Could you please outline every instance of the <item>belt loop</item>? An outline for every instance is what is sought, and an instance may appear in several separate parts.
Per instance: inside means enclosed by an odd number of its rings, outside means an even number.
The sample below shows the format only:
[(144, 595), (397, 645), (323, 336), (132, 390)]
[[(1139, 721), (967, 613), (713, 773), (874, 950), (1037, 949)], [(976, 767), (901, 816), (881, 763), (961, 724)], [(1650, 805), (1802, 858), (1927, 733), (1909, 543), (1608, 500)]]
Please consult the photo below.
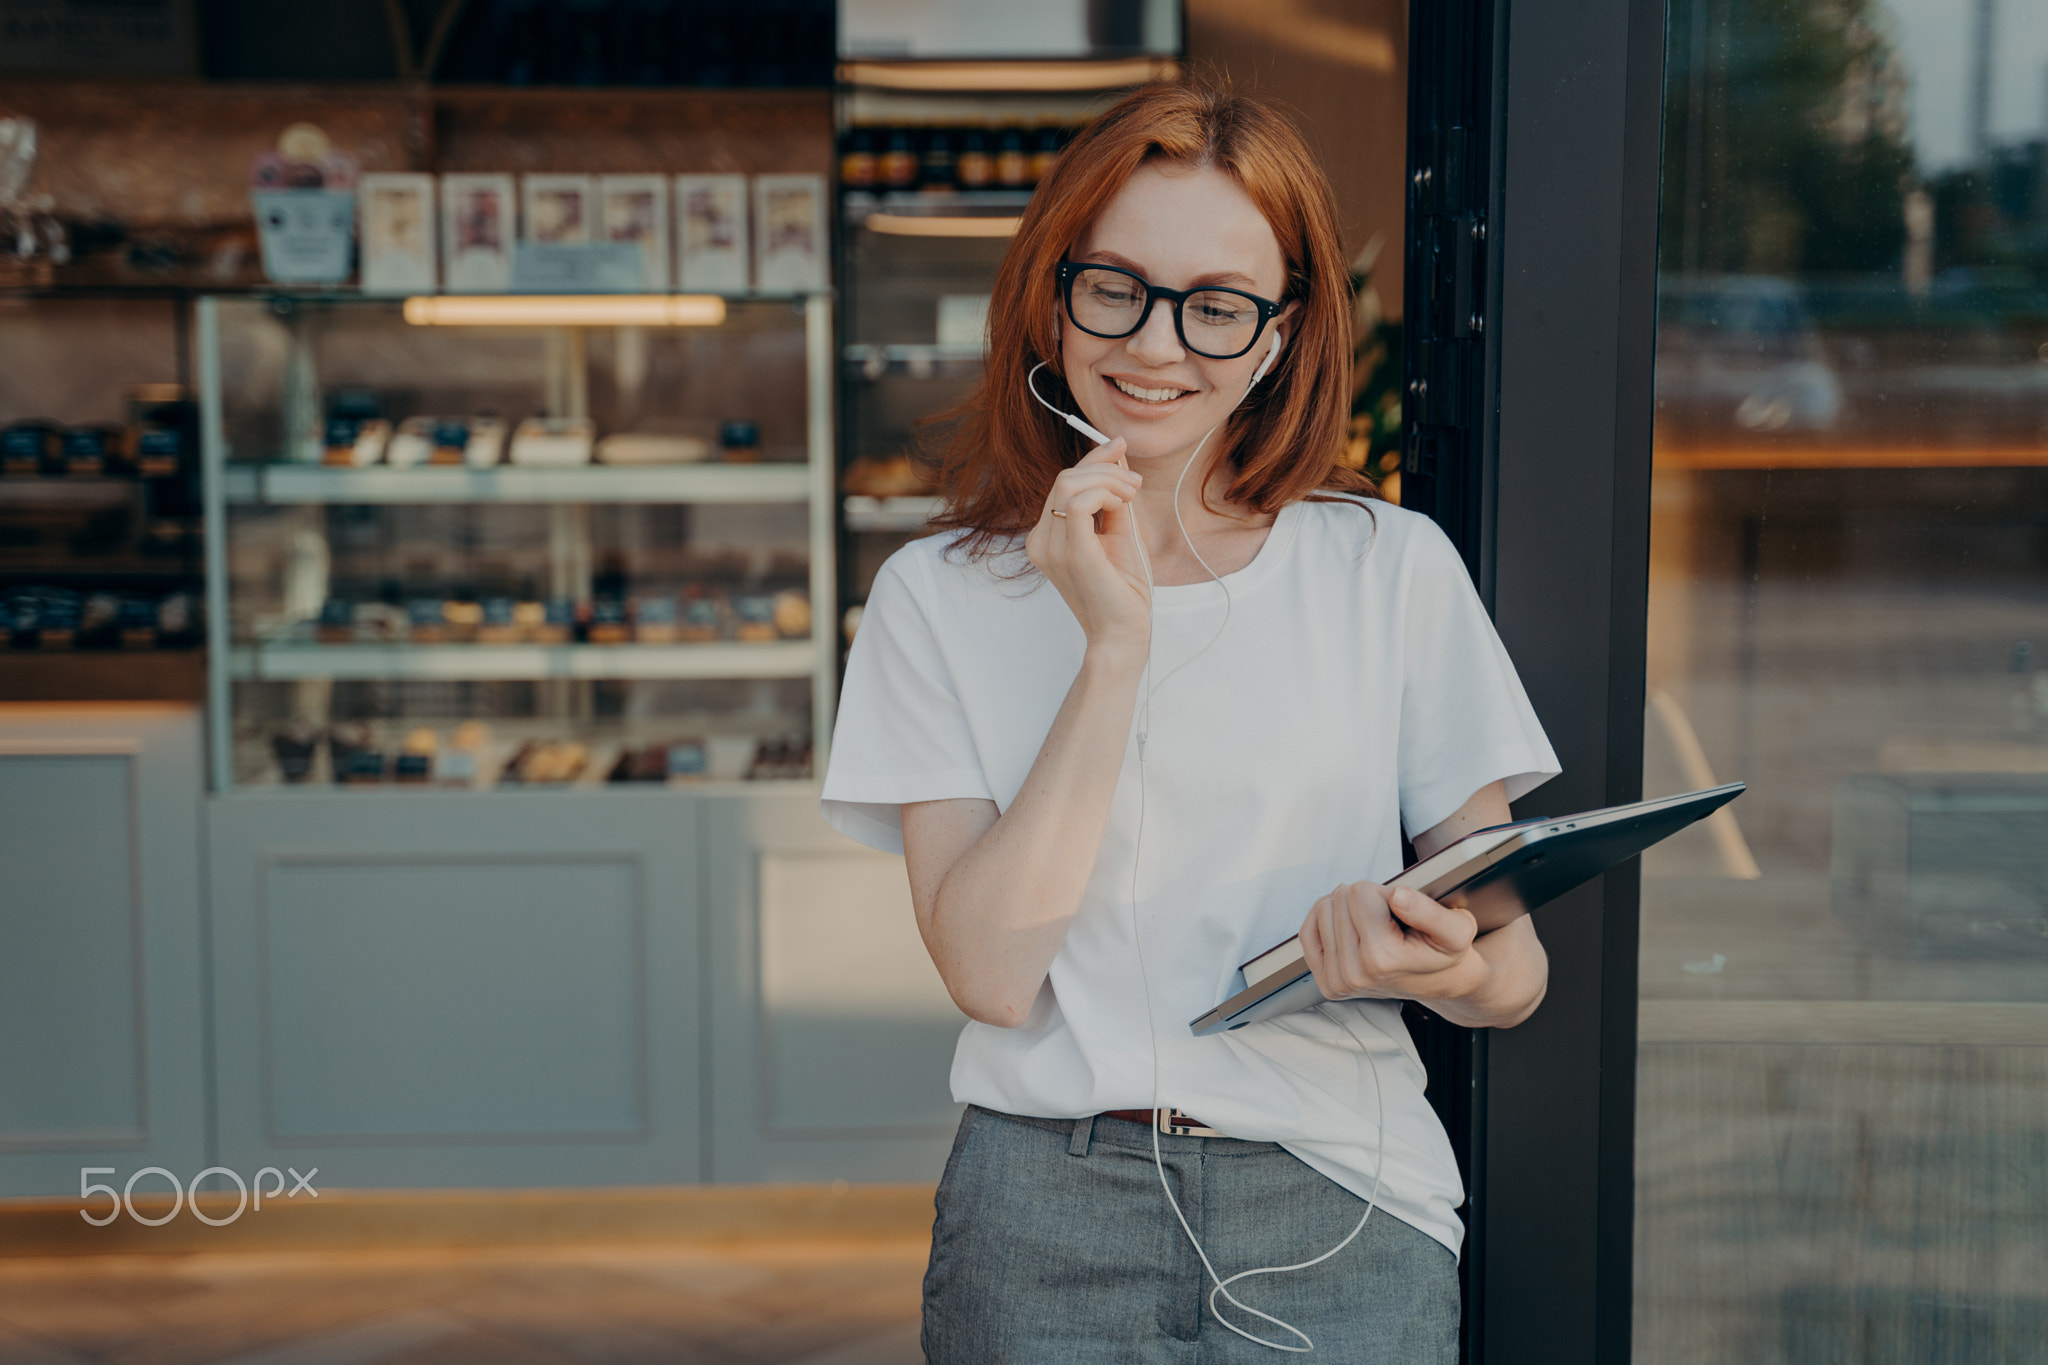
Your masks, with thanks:
[(1084, 1158), (1089, 1155), (1094, 1119), (1092, 1115), (1075, 1120), (1068, 1150), (1070, 1155)]

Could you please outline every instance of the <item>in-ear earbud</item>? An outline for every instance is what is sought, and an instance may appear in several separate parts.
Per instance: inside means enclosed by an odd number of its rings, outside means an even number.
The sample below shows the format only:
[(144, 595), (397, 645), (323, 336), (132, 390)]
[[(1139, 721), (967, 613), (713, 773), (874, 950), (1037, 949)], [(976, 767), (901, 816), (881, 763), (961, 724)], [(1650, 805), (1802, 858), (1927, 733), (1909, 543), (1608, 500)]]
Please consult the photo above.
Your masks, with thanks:
[(1278, 358), (1283, 345), (1283, 334), (1276, 329), (1272, 334), (1272, 340), (1266, 355), (1253, 375), (1247, 387), (1253, 387), (1267, 375)]

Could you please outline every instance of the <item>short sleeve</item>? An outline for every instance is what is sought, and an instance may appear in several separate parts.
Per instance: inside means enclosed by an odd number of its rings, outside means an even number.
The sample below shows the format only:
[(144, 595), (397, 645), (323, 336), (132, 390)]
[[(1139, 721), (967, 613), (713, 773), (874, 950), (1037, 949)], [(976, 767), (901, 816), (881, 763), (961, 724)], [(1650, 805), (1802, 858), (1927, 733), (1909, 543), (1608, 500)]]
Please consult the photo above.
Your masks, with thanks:
[(920, 549), (915, 544), (891, 557), (878, 574), (849, 655), (820, 804), (830, 826), (868, 846), (898, 854), (903, 851), (901, 809), (904, 803), (953, 798), (994, 799), (957, 692), (920, 593), (922, 565), (913, 558)]
[(1411, 838), (1456, 813), (1477, 790), (1499, 779), (1512, 802), (1560, 772), (1559, 764), (1514, 668), (1454, 548), (1434, 524), (1424, 521), (1415, 529), (1406, 583), (1404, 661), (1399, 743), (1399, 787), (1403, 828)]

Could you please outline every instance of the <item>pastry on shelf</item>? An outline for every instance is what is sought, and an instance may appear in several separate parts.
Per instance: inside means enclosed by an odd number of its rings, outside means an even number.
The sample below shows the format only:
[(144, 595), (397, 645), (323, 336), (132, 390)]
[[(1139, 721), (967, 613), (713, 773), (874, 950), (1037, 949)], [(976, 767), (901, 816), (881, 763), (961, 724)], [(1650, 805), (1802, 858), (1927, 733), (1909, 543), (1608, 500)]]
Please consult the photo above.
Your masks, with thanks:
[(482, 603), (468, 599), (452, 599), (442, 603), (442, 613), (448, 625), (450, 639), (460, 643), (478, 642), (484, 618)]
[(355, 637), (354, 627), (353, 604), (343, 599), (329, 598), (323, 603), (314, 627), (315, 641), (321, 644), (344, 644), (352, 642)]
[(411, 467), (423, 465), (458, 466), (465, 464), (472, 439), (472, 422), (459, 418), (413, 416), (404, 420), (390, 439), (385, 456), (386, 463), (395, 467)]
[(435, 418), (413, 416), (402, 421), (390, 438), (385, 451), (385, 463), (396, 468), (409, 468), (426, 463), (433, 449), (432, 430)]
[(637, 642), (647, 644), (674, 644), (680, 639), (675, 598), (663, 595), (651, 595), (635, 598), (632, 605), (633, 637)]
[(681, 618), (677, 626), (677, 639), (684, 643), (706, 643), (718, 641), (724, 633), (724, 611), (719, 597), (699, 592), (687, 596), (682, 603)]
[(385, 776), (385, 760), (368, 728), (358, 722), (335, 726), (329, 734), (329, 742), (334, 780), (341, 785), (381, 782)]
[(36, 419), (29, 419), (12, 423), (0, 431), (0, 473), (10, 477), (31, 477), (60, 472), (63, 429), (58, 423)]
[(319, 731), (311, 725), (291, 725), (272, 735), (271, 743), (281, 776), (287, 784), (298, 784), (306, 782), (310, 776), (320, 737)]
[(533, 627), (535, 642), (546, 644), (566, 644), (574, 639), (577, 623), (577, 606), (573, 600), (565, 598), (550, 599), (544, 606), (539, 624)]
[(625, 432), (611, 435), (598, 442), (595, 449), (595, 460), (601, 464), (624, 466), (666, 465), (703, 462), (711, 453), (711, 444), (702, 438), (686, 435), (638, 432)]
[(842, 476), (842, 492), (879, 498), (929, 495), (935, 490), (915, 466), (908, 454), (900, 453), (888, 456), (869, 456), (856, 459), (848, 465)]
[(615, 598), (603, 597), (593, 600), (587, 634), (587, 643), (607, 645), (627, 643), (631, 638), (631, 630), (624, 601)]
[(444, 785), (464, 786), (473, 785), (480, 770), (481, 758), (489, 743), (490, 735), (488, 727), (481, 721), (467, 720), (457, 726), (446, 747), (439, 752), (434, 766), (436, 779)]
[(69, 428), (64, 434), (62, 445), (64, 472), (74, 478), (91, 478), (127, 472), (126, 434), (121, 427), (110, 424), (88, 424)]
[(785, 638), (803, 638), (811, 634), (813, 615), (808, 595), (803, 589), (785, 589), (775, 595), (772, 605), (773, 622), (780, 635)]
[(503, 461), (508, 431), (504, 422), (494, 417), (480, 416), (471, 420), (468, 426), (468, 437), (463, 453), (463, 463), (472, 468), (482, 469), (495, 467)]
[(544, 467), (580, 467), (590, 463), (594, 444), (594, 425), (589, 418), (552, 418), (532, 417), (521, 422), (512, 436), (509, 458), (513, 465)]
[(424, 783), (432, 779), (435, 759), (438, 749), (438, 739), (432, 728), (421, 726), (409, 731), (402, 741), (394, 766), (394, 776), (400, 783)]
[(756, 643), (772, 642), (782, 638), (776, 620), (776, 597), (765, 593), (746, 593), (735, 595), (733, 605), (736, 622), (735, 638), (741, 642)]
[(560, 784), (572, 782), (581, 775), (588, 761), (588, 746), (580, 741), (530, 740), (521, 745), (507, 764), (499, 780), (510, 783), (533, 784)]
[(523, 637), (516, 615), (518, 606), (510, 597), (496, 597), (487, 599), (481, 604), (482, 618), (476, 629), (476, 641), (481, 644), (508, 644), (520, 642)]
[(383, 418), (370, 417), (336, 416), (327, 423), (323, 463), (330, 466), (347, 467), (363, 467), (379, 463), (384, 457), (392, 432), (391, 424)]
[(391, 643), (405, 640), (409, 634), (408, 615), (400, 608), (384, 602), (354, 603), (351, 609), (353, 639), (361, 643)]
[(451, 636), (440, 598), (415, 598), (407, 602), (407, 611), (410, 641), (419, 644), (447, 643)]

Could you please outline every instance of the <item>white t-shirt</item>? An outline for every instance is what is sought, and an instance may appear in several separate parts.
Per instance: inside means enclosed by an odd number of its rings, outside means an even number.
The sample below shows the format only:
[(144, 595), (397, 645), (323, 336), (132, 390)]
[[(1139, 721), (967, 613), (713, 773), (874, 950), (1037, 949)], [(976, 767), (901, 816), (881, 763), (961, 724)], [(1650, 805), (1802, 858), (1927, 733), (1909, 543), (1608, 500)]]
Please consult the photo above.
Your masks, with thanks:
[[(1146, 805), (1134, 911), (1131, 892), (1140, 777), (1134, 721), (1109, 819), (1083, 899), (1025, 1025), (1011, 1030), (969, 1021), (961, 1035), (951, 1076), (954, 1099), (1005, 1112), (1062, 1119), (1153, 1104), (1153, 1056), (1132, 926), (1139, 926), (1159, 1049), (1160, 1099), (1239, 1139), (1273, 1141), (1362, 1198), (1370, 1195), (1383, 1149), (1381, 1207), (1458, 1252), (1463, 1191), (1447, 1137), (1424, 1097), (1425, 1073), (1394, 1002), (1340, 1003), (1377, 1061), (1385, 1108), (1382, 1133), (1370, 1071), (1348, 1034), (1314, 1011), (1198, 1039), (1187, 1024), (1243, 985), (1239, 964), (1297, 933), (1313, 901), (1343, 882), (1386, 879), (1402, 867), (1401, 833), (1429, 830), (1497, 778), (1514, 800), (1559, 771), (1553, 752), (1455, 551), (1431, 520), (1385, 503), (1299, 502), (1283, 508), (1254, 561), (1226, 577), (1232, 604), (1223, 635), (1224, 592), (1213, 582), (1155, 589), (1151, 712), (1144, 768)], [(1005, 810), (1019, 791), (1082, 662), (1085, 636), (1055, 587), (1030, 570), (1020, 550), (972, 564), (945, 534), (905, 545), (879, 571), (849, 661), (821, 807), (833, 827), (875, 848), (900, 853), (902, 803), (980, 797)]]

